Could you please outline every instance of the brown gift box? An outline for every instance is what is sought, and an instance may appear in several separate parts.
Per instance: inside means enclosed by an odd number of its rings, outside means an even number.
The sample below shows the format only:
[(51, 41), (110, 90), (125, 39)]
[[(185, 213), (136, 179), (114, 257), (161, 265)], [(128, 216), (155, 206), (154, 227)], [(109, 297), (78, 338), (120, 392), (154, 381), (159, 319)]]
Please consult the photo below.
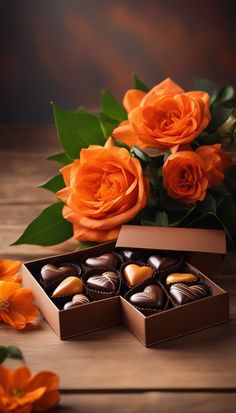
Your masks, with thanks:
[[(22, 273), (23, 285), (29, 288), (33, 291), (37, 305), (45, 318), (60, 338), (63, 339), (123, 323), (144, 345), (149, 346), (159, 343), (163, 341), (227, 321), (229, 317), (229, 294), (200, 272), (198, 268), (204, 266), (204, 270), (207, 275), (216, 273), (212, 270), (215, 263), (219, 264), (222, 260), (222, 256), (226, 251), (224, 231), (174, 228), (130, 226), (122, 226), (116, 245), (114, 241), (84, 250), (62, 255), (29, 262), (24, 265)], [(191, 267), (193, 271), (212, 288), (212, 295), (205, 298), (146, 317), (121, 296), (114, 297), (89, 303), (69, 310), (59, 310), (47, 295), (38, 282), (40, 270), (43, 266), (56, 258), (63, 262), (78, 262), (89, 256), (100, 255), (115, 248), (139, 248), (157, 250), (179, 251), (187, 254), (189, 262), (198, 262), (197, 268)]]

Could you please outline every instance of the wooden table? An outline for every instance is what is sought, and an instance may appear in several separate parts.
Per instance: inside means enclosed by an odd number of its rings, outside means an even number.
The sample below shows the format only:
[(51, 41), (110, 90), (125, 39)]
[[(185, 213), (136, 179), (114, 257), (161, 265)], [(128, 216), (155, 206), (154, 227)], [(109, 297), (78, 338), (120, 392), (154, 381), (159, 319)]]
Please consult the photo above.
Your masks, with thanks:
[[(216, 282), (231, 293), (231, 319), (228, 323), (167, 342), (153, 348), (146, 348), (122, 326), (108, 329), (61, 342), (44, 320), (22, 332), (17, 332), (5, 325), (1, 325), (0, 334), (0, 344), (17, 345), (22, 349), (27, 363), (34, 372), (47, 368), (60, 374), (62, 395), (60, 412), (128, 412), (198, 412), (235, 412), (236, 391), (236, 280), (232, 270), (232, 261), (228, 262), (225, 268), (226, 275), (216, 278)], [(35, 258), (71, 250), (74, 246), (71, 242), (52, 248), (45, 248), (34, 246), (25, 246), (9, 247), (8, 245), (16, 239), (28, 223), (46, 206), (54, 200), (54, 196), (45, 190), (36, 188), (56, 171), (58, 165), (44, 160), (47, 156), (59, 150), (54, 127), (1, 127), (0, 132), (1, 150), (0, 169), (1, 182), (0, 213), (0, 255), (24, 261)], [(16, 364), (8, 361), (9, 367)]]

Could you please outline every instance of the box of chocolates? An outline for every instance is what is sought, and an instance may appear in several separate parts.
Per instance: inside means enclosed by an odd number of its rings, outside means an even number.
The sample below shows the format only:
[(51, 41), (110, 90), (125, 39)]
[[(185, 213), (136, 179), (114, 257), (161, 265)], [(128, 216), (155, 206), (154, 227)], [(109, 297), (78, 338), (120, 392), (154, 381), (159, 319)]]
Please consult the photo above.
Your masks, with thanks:
[[(103, 244), (90, 248), (63, 255), (50, 257), (25, 263), (22, 275), (24, 285), (32, 289), (37, 304), (42, 314), (57, 334), (62, 339), (117, 325), (123, 323), (146, 347), (226, 321), (229, 317), (229, 294), (216, 285), (209, 277), (214, 275), (212, 271), (215, 261), (219, 264), (225, 251), (225, 239), (223, 231), (193, 229), (123, 226), (117, 241)], [(198, 269), (197, 261), (204, 266), (204, 273)]]

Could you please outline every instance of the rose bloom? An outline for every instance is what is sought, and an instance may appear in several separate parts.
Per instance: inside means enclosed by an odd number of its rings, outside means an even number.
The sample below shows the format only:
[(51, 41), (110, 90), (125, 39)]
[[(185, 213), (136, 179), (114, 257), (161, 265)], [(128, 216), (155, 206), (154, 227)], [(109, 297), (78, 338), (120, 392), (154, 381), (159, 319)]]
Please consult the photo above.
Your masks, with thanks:
[(59, 380), (57, 375), (51, 372), (43, 371), (33, 376), (26, 366), (22, 366), (12, 371), (0, 365), (0, 411), (3, 413), (22, 413), (41, 412), (45, 412), (57, 405), (59, 401), (59, 391), (58, 393)]
[(29, 323), (33, 322), (37, 315), (38, 311), (36, 307), (33, 303), (34, 297), (31, 291), (27, 288), (21, 287), (19, 283), (15, 282), (7, 281), (0, 281), (0, 320), (10, 325), (16, 329), (23, 329)]
[(148, 93), (135, 89), (128, 90), (125, 95), (123, 100), (123, 104), (128, 113), (128, 120), (121, 123), (112, 133), (113, 137), (126, 143), (131, 147), (135, 144), (142, 147), (157, 147), (161, 149), (171, 148), (172, 152), (176, 152), (180, 145), (186, 144), (192, 142), (207, 126), (210, 120), (209, 104), (210, 100), (209, 96), (206, 92), (200, 91), (194, 91), (186, 92), (169, 78), (152, 88)]
[(21, 264), (19, 261), (13, 260), (15, 261), (11, 260), (7, 259), (8, 260), (3, 260), (0, 256), (0, 280), (5, 281), (13, 281), (18, 282), (20, 281), (20, 277), (17, 274), (21, 266)]
[(167, 159), (163, 167), (163, 184), (171, 198), (183, 204), (192, 204), (197, 201), (201, 201), (205, 198), (208, 181), (203, 161), (202, 160), (199, 155), (192, 151), (182, 151), (171, 155)]
[(103, 242), (112, 240), (117, 238), (121, 225), (133, 219), (141, 209), (145, 207), (147, 200), (149, 185), (149, 181), (143, 177), (142, 169), (139, 161), (131, 156), (127, 149), (111, 146), (108, 143), (107, 147), (95, 146), (93, 145), (86, 149), (82, 149), (80, 153), (80, 160), (76, 160), (72, 163), (60, 169), (67, 187), (57, 192), (57, 196), (66, 204), (63, 209), (63, 214), (64, 218), (73, 223), (74, 233), (75, 239), (83, 241), (94, 241)]
[(218, 183), (222, 182), (224, 178), (224, 169), (232, 165), (232, 161), (231, 157), (227, 154), (223, 153), (221, 148), (221, 144), (216, 144), (212, 145), (204, 145), (200, 147), (195, 151), (200, 156), (204, 163), (206, 169), (208, 181), (208, 187)]

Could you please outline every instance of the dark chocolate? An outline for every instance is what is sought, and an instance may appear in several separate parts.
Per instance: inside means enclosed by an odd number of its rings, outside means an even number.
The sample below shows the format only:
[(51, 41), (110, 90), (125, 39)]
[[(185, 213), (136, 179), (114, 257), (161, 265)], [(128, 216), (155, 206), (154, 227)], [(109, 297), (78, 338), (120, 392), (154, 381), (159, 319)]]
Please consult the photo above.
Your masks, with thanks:
[(77, 294), (71, 299), (73, 300), (68, 302), (64, 305), (63, 309), (67, 310), (68, 309), (76, 307), (81, 305), (86, 304), (90, 301), (89, 300), (84, 294)]
[(41, 276), (42, 280), (48, 283), (63, 279), (70, 276), (74, 276), (78, 275), (76, 269), (70, 266), (67, 266), (57, 267), (51, 264), (47, 264), (41, 268)]
[(115, 254), (111, 253), (107, 253), (97, 257), (91, 257), (87, 258), (85, 262), (86, 264), (87, 265), (94, 268), (104, 267), (110, 269), (111, 269), (117, 266), (117, 257)]
[(171, 297), (175, 300), (175, 302), (181, 305), (184, 304), (194, 301), (198, 299), (206, 297), (208, 295), (208, 291), (206, 287), (203, 285), (198, 284), (190, 286), (180, 283), (176, 283), (178, 284), (173, 284), (170, 288), (169, 292)]
[(171, 256), (152, 255), (148, 258), (147, 263), (151, 266), (157, 270), (164, 270), (168, 268), (178, 264), (179, 260), (179, 258)]
[(134, 252), (131, 250), (123, 250), (122, 249), (121, 254), (125, 260), (131, 260), (133, 256)]
[(119, 279), (116, 273), (111, 271), (106, 271), (108, 272), (104, 272), (100, 275), (95, 275), (88, 278), (87, 282), (87, 286), (90, 288), (98, 291), (111, 292), (117, 291), (119, 284)]
[(157, 285), (149, 285), (141, 292), (133, 294), (130, 298), (130, 302), (136, 306), (142, 308), (148, 308), (163, 309), (165, 301), (165, 297), (163, 289)]

